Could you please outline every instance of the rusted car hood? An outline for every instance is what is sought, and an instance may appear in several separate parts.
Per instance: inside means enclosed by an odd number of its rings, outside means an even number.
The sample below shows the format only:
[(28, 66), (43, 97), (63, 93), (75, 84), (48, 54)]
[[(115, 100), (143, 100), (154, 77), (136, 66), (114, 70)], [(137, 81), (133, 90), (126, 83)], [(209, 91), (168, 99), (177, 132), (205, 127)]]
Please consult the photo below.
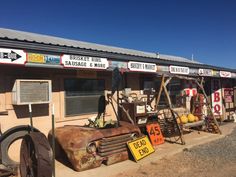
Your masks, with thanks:
[(55, 136), (60, 145), (65, 149), (69, 148), (73, 148), (78, 149), (76, 148), (86, 147), (87, 143), (89, 142), (101, 139), (105, 137), (110, 137), (125, 134), (136, 132), (141, 135), (139, 128), (138, 127), (126, 122), (120, 121), (120, 127), (101, 129), (72, 125), (68, 125), (61, 127), (55, 129)]

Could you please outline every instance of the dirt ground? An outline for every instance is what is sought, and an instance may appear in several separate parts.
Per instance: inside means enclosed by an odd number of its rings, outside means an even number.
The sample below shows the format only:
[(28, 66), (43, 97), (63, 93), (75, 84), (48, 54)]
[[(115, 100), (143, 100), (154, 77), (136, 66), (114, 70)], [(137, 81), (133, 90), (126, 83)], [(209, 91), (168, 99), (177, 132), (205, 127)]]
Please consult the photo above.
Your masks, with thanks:
[(185, 149), (180, 153), (176, 155), (166, 158), (164, 158), (156, 162), (153, 162), (145, 166), (141, 166), (137, 171), (128, 171), (119, 174), (114, 177), (147, 177), (145, 176), (152, 177), (236, 177), (236, 128), (230, 135), (226, 137), (216, 141), (189, 149)]

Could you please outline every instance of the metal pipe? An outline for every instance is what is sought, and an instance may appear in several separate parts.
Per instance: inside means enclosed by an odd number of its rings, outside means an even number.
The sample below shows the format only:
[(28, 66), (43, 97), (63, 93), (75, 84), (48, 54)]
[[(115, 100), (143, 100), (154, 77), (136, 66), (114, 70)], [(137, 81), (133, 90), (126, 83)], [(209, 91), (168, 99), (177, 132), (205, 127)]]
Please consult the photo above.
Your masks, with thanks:
[(56, 176), (55, 169), (55, 124), (54, 119), (55, 121), (55, 115), (54, 117), (55, 113), (54, 104), (52, 104), (52, 149), (53, 153), (52, 166), (53, 167), (52, 176), (55, 177)]

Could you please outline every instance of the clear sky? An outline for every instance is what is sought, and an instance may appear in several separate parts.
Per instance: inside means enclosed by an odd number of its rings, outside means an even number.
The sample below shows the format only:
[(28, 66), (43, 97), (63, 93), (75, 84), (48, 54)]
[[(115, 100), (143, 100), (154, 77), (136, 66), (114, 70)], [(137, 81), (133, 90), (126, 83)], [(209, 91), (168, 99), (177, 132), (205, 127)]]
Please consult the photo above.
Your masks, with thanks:
[(181, 56), (191, 59), (192, 53), (196, 61), (213, 65), (227, 67), (236, 69), (236, 0), (115, 0), (41, 0), (1, 0), (0, 16), (0, 27), (51, 35), (84, 41), (127, 48), (135, 49), (144, 51)]

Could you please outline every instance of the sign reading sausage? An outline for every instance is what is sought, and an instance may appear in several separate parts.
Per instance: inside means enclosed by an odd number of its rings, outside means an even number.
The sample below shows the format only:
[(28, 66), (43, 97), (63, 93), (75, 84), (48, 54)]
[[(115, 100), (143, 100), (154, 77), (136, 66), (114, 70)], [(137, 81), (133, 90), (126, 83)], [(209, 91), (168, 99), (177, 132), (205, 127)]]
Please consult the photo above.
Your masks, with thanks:
[(132, 141), (127, 142), (129, 148), (135, 160), (137, 161), (149, 155), (155, 151), (149, 140), (147, 136), (145, 136), (140, 138), (139, 138)]
[(106, 58), (92, 57), (88, 56), (72, 55), (63, 55), (61, 58), (61, 63), (65, 66), (63, 67), (74, 68), (82, 68), (99, 69), (107, 69), (109, 64), (108, 65), (108, 60)]

